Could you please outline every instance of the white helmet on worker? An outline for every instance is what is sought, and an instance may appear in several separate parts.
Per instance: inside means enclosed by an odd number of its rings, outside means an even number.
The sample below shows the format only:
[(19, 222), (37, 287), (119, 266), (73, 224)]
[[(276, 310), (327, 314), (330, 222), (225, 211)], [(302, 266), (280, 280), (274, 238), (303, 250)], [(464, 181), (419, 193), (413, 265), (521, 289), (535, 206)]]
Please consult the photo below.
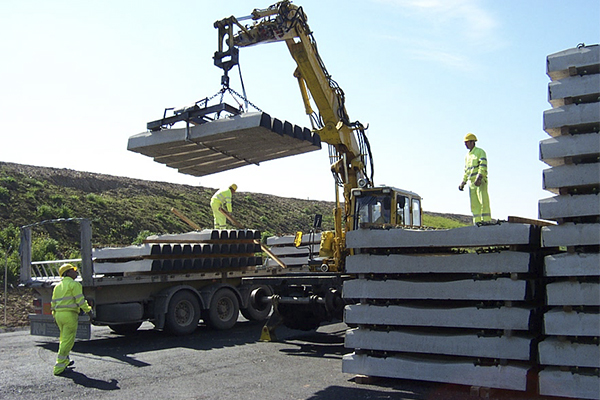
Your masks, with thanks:
[(464, 138), (464, 140), (465, 142), (470, 141), (477, 141), (477, 137), (472, 133), (467, 133)]
[(66, 263), (68, 264), (63, 264), (59, 269), (59, 276), (63, 277), (66, 273), (67, 271), (72, 270), (77, 271), (77, 267), (76, 267), (71, 264)]
[(233, 183), (228, 187), (234, 191), (237, 191), (237, 187), (238, 188), (236, 184), (234, 183)]

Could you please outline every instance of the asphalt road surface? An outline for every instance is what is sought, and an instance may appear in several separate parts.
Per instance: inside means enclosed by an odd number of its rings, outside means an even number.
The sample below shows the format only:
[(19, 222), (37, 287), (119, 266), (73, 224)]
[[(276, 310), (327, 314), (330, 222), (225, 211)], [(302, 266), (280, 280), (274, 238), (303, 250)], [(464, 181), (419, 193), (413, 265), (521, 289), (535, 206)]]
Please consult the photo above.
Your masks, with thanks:
[[(0, 399), (38, 400), (47, 399), (115, 399), (126, 400), (180, 399), (309, 400), (398, 399), (415, 400), (428, 399), (475, 400), (480, 397), (471, 395), (469, 387), (392, 379), (379, 379), (369, 383), (358, 383), (353, 375), (342, 373), (342, 355), (351, 352), (343, 347), (345, 325), (340, 323), (321, 327), (318, 331), (304, 332), (282, 329), (277, 332), (279, 342), (259, 342), (262, 323), (240, 321), (232, 330), (216, 331), (202, 325), (190, 336), (176, 337), (152, 330), (152, 325), (146, 322), (135, 335), (126, 337), (113, 333), (107, 327), (93, 327), (91, 341), (77, 341), (71, 354), (75, 367), (60, 377), (53, 376), (52, 371), (58, 347), (57, 339), (29, 335), (28, 331), (0, 333)], [(493, 392), (493, 398), (510, 399), (529, 399), (525, 393)]]

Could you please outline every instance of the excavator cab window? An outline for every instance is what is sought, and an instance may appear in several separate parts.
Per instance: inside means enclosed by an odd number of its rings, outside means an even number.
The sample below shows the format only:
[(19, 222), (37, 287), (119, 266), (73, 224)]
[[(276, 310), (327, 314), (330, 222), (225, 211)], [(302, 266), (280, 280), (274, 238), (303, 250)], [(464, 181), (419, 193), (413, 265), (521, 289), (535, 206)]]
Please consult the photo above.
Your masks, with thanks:
[(358, 216), (356, 225), (357, 229), (362, 224), (375, 224), (379, 225), (386, 224), (390, 224), (391, 214), (391, 200), (389, 195), (371, 195), (362, 197), (356, 199), (356, 215)]

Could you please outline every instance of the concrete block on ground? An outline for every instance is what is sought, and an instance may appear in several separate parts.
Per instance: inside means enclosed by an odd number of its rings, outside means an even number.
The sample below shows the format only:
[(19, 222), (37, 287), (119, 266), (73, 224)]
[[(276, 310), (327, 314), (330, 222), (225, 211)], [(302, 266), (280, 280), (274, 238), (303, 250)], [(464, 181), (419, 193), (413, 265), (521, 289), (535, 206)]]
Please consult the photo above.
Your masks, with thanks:
[(600, 336), (600, 314), (589, 312), (573, 311), (567, 312), (560, 308), (550, 310), (544, 314), (544, 334), (556, 336)]
[(478, 254), (474, 253), (449, 255), (382, 255), (360, 254), (351, 256), (346, 259), (346, 272), (351, 273), (379, 273), (384, 274), (427, 273), (529, 273), (530, 254), (518, 252), (504, 251), (497, 253), (486, 253)]
[(589, 163), (583, 164), (564, 165), (550, 168), (543, 171), (543, 189), (558, 194), (561, 188), (575, 188), (585, 186), (596, 186), (600, 185), (600, 163)]
[(418, 326), (423, 327), (438, 327), (476, 329), (523, 330), (530, 330), (531, 309), (515, 307), (483, 308), (471, 307), (425, 307), (392, 305), (388, 306), (380, 306), (361, 304), (347, 305), (344, 312), (344, 322), (350, 325)]
[(600, 156), (600, 133), (583, 134), (567, 136), (559, 136), (554, 138), (550, 138), (540, 141), (539, 147), (540, 159), (549, 165), (554, 166), (565, 165), (567, 158), (572, 157), (582, 158), (589, 157), (596, 157)]
[(574, 131), (585, 132), (591, 131), (590, 127), (597, 126), (600, 122), (600, 102), (592, 103), (570, 104), (544, 111), (543, 116), (543, 128), (550, 136), (555, 137), (565, 134), (565, 129), (569, 129), (572, 134)]
[(570, 76), (569, 69), (572, 68), (578, 68), (582, 69), (589, 66), (599, 65), (600, 61), (600, 47), (597, 45), (592, 45), (588, 46), (585, 46), (573, 48), (561, 51), (547, 56), (547, 75), (553, 80), (563, 79)]
[(600, 349), (598, 344), (582, 343), (573, 342), (569, 340), (560, 340), (556, 338), (547, 338), (538, 344), (539, 356), (539, 361), (540, 365), (555, 366), (584, 367), (596, 368), (600, 368)]
[(600, 224), (583, 224), (565, 223), (565, 224), (554, 226), (547, 226), (542, 228), (542, 247), (576, 246), (579, 245), (596, 245), (600, 244)]
[(562, 253), (544, 257), (544, 275), (547, 276), (553, 277), (592, 276), (600, 276), (600, 253)]
[(556, 306), (600, 306), (600, 284), (596, 282), (579, 282), (566, 281), (562, 282), (554, 282), (546, 284), (546, 289), (547, 305)]
[(490, 300), (521, 301), (528, 300), (527, 285), (525, 281), (516, 281), (509, 278), (499, 278), (494, 280), (478, 280), (466, 279), (447, 282), (436, 282), (393, 280), (386, 280), (380, 281), (360, 279), (344, 281), (343, 292), (343, 298), (368, 299), (425, 299), (448, 300)]
[(172, 129), (142, 133), (130, 137), (128, 141), (128, 150), (140, 153), (152, 157), (158, 162), (177, 169), (182, 173), (197, 176), (203, 176), (251, 164), (257, 165), (261, 162), (321, 149), (320, 138), (316, 135), (312, 135), (308, 129), (304, 129), (285, 122), (273, 119), (266, 113), (258, 113), (247, 113), (217, 120), (186, 128)]
[(361, 229), (348, 232), (346, 242), (347, 248), (410, 248), (419, 247), (423, 248), (432, 247), (466, 247), (508, 245), (529, 244), (533, 226), (525, 224), (504, 223), (499, 225), (481, 226), (472, 226), (443, 230), (429, 230), (391, 229), (387, 230), (377, 229)]
[(503, 366), (477, 366), (472, 363), (467, 362), (444, 360), (434, 360), (395, 356), (382, 358), (353, 353), (344, 356), (342, 363), (342, 372), (353, 374), (393, 378), (450, 383), (464, 385), (473, 385), (487, 387), (522, 391), (526, 390), (527, 374), (528, 367), (507, 365)]
[(345, 347), (354, 349), (433, 354), (437, 354), (453, 356), (464, 356), (516, 360), (529, 360), (531, 339), (517, 336), (485, 337), (472, 334), (449, 334), (401, 331), (375, 331), (361, 328), (348, 330), (345, 337)]
[(548, 98), (553, 107), (559, 107), (566, 104), (565, 99), (569, 99), (568, 101), (576, 100), (583, 98), (597, 99), (597, 97), (600, 92), (600, 74), (588, 75), (567, 77), (563, 79), (549, 83), (548, 88)]
[(562, 371), (557, 368), (547, 368), (539, 372), (539, 392), (541, 395), (554, 396), (583, 399), (600, 399), (600, 379), (598, 376), (579, 373), (568, 371)]
[(587, 194), (585, 195), (563, 195), (555, 196), (550, 198), (542, 199), (538, 202), (539, 218), (547, 220), (554, 220), (577, 217), (592, 216), (596, 216), (600, 215), (600, 196), (597, 194)]

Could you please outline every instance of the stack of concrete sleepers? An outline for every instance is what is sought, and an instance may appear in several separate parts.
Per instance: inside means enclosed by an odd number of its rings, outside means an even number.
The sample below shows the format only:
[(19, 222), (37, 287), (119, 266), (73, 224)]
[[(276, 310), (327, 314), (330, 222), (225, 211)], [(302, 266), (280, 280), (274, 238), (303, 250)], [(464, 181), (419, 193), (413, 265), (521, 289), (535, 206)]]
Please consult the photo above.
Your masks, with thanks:
[(599, 195), (600, 185), (600, 102), (600, 46), (579, 46), (547, 57), (547, 72), (552, 81), (549, 85), (549, 100), (553, 108), (544, 113), (544, 129), (552, 137), (540, 142), (540, 159), (551, 167), (543, 171), (544, 189), (554, 193), (554, 197), (539, 200), (539, 218), (556, 221), (559, 225), (542, 228), (542, 245), (547, 255), (544, 259), (544, 273), (546, 277), (546, 301), (548, 309), (543, 318), (544, 340), (539, 343), (539, 359), (542, 369), (539, 374), (539, 389), (541, 394), (590, 399), (598, 399), (600, 395), (600, 353), (599, 349), (600, 325), (600, 199)]
[(191, 232), (183, 234), (160, 235), (148, 237), (143, 245), (118, 248), (109, 248), (93, 249), (94, 274), (115, 275), (131, 273), (160, 273), (182, 271), (202, 271), (226, 268), (240, 268), (262, 266), (262, 257), (255, 255), (262, 250), (256, 240), (260, 239), (260, 232), (255, 230), (204, 230), (199, 232)]
[(257, 113), (246, 113), (227, 118), (220, 119), (188, 128), (168, 129), (141, 133), (130, 137), (128, 141), (128, 150), (153, 157), (155, 161), (176, 169), (181, 173), (197, 176), (202, 176), (253, 164), (257, 165), (261, 162), (304, 153), (321, 149), (320, 137), (309, 130), (269, 116), (269, 114), (259, 112)]
[(532, 367), (531, 351), (540, 327), (535, 311), (541, 296), (536, 289), (539, 264), (535, 249), (539, 248), (539, 228), (531, 225), (504, 223), (500, 225), (466, 227), (448, 230), (419, 231), (402, 229), (358, 230), (347, 233), (347, 245), (358, 253), (347, 258), (346, 270), (358, 277), (344, 283), (343, 297), (355, 300), (357, 304), (346, 306), (344, 320), (352, 328), (347, 332), (345, 346), (355, 351), (343, 357), (343, 372), (362, 375), (442, 382), (490, 388), (498, 388), (523, 391), (527, 389), (527, 376)]
[[(267, 238), (267, 243), (270, 251), (289, 267), (299, 267), (307, 265), (311, 257), (318, 257), (321, 238), (321, 233), (307, 234), (302, 236), (301, 246), (296, 247), (294, 243), (295, 237), (290, 235), (280, 236), (275, 236)], [(267, 267), (275, 267), (279, 264), (274, 260), (269, 258), (267, 261)]]

